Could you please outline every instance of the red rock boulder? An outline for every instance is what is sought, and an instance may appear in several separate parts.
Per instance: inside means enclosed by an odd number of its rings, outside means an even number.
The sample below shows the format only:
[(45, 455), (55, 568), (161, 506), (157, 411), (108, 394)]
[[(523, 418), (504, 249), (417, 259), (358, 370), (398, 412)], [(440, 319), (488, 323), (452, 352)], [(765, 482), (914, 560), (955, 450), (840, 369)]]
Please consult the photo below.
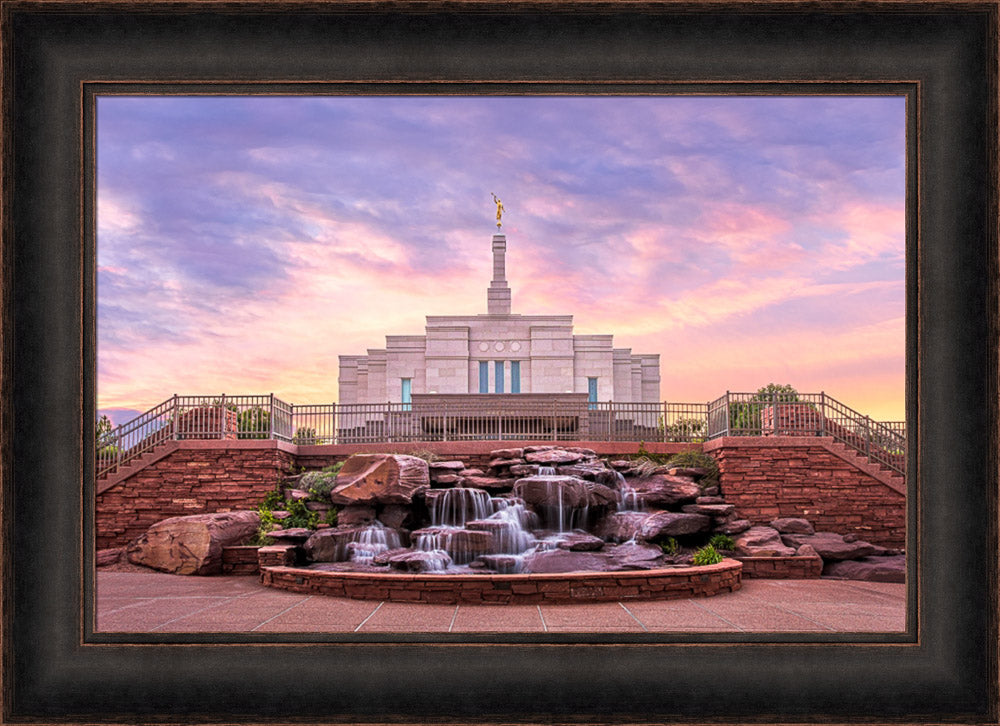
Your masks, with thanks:
[(639, 538), (648, 541), (669, 537), (695, 534), (708, 531), (711, 524), (711, 518), (705, 515), (692, 513), (681, 513), (661, 511), (650, 515), (644, 520), (639, 533)]
[(810, 544), (825, 561), (835, 561), (852, 560), (880, 554), (883, 549), (866, 541), (851, 538), (850, 540), (839, 534), (831, 532), (817, 532), (813, 534), (785, 534), (780, 537), (785, 544), (796, 548), (804, 544)]
[(331, 502), (338, 505), (378, 504), (411, 504), (414, 495), (431, 487), (427, 462), (417, 457), (402, 455), (374, 454), (356, 454), (347, 460), (337, 476), (336, 483), (330, 495)]
[(668, 507), (693, 502), (700, 496), (701, 490), (695, 482), (689, 478), (672, 476), (665, 474), (654, 474), (650, 476), (632, 478), (627, 484), (640, 495), (642, 501), (652, 507)]
[(222, 573), (222, 548), (241, 544), (256, 533), (260, 525), (259, 514), (251, 511), (236, 511), (223, 513), (203, 514), (169, 518), (155, 524), (127, 548), (127, 555), (130, 562), (174, 574), (191, 575), (208, 575)]
[(795, 555), (797, 549), (785, 545), (778, 531), (773, 528), (764, 526), (754, 526), (734, 537), (735, 547), (735, 552), (739, 555), (750, 557), (789, 557)]

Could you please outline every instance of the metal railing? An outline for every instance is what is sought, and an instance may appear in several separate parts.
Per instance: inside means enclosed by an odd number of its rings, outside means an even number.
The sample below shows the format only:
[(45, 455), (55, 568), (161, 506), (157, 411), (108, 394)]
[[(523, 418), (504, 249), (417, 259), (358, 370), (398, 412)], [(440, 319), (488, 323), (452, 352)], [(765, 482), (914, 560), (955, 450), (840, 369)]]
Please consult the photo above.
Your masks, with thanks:
[(712, 402), (700, 403), (588, 401), (585, 394), (543, 396), (518, 394), (461, 397), (405, 403), (292, 405), (270, 395), (236, 396), (175, 396), (109, 432), (97, 442), (97, 476), (104, 476), (156, 449), (166, 441), (200, 439), (277, 439), (303, 445), (491, 440), (701, 442), (723, 436), (830, 436), (881, 465), (901, 473), (905, 472), (906, 436), (905, 422), (876, 422), (824, 394), (766, 395), (728, 392)]
[(870, 461), (900, 473), (905, 473), (907, 442), (905, 422), (878, 422), (823, 393), (815, 394), (773, 392), (769, 394), (727, 392), (724, 396), (708, 404), (708, 419), (709, 439), (724, 436), (829, 436), (866, 457)]

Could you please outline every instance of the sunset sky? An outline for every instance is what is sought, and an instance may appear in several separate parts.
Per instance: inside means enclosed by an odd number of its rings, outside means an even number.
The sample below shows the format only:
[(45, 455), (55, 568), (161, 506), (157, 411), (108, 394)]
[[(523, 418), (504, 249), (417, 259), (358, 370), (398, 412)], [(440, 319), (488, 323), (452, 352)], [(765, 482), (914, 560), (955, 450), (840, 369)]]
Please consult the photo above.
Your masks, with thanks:
[(729, 391), (752, 391), (772, 381), (827, 394), (879, 420), (904, 419), (904, 98), (891, 97), (412, 97), (101, 97), (98, 101), (98, 407), (118, 424), (175, 394), (272, 393), (293, 404), (336, 401), (338, 356), (383, 347), (385, 334), (423, 334), (424, 315), (485, 313), (495, 219), (492, 191), (502, 198), (513, 313), (573, 315), (576, 333), (614, 333), (616, 346), (661, 355), (662, 399), (701, 403)]

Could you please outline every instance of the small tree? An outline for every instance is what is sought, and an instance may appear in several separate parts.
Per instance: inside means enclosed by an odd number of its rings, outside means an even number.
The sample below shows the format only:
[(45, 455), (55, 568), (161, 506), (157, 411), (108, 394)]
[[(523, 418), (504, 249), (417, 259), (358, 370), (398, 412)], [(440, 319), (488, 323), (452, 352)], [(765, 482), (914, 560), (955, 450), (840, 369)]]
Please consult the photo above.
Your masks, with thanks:
[(259, 406), (254, 406), (239, 413), (237, 426), (239, 434), (237, 438), (244, 439), (264, 439), (268, 438), (270, 430), (270, 412)]
[(301, 426), (296, 429), (293, 441), (298, 444), (317, 444), (321, 442), (317, 434), (317, 428)]
[(761, 425), (761, 412), (766, 405), (773, 402), (782, 403), (794, 402), (799, 400), (797, 389), (789, 384), (780, 384), (770, 383), (760, 388), (748, 401), (730, 403), (730, 430), (756, 431), (760, 433)]
[(789, 384), (780, 384), (771, 383), (759, 389), (754, 396), (754, 400), (768, 402), (775, 400), (780, 403), (794, 402), (799, 400), (798, 393), (796, 389)]
[(702, 418), (682, 417), (666, 427), (666, 440), (673, 442), (686, 442), (703, 440), (706, 422)]
[(111, 457), (117, 452), (117, 448), (110, 443), (111, 440), (110, 435), (114, 428), (113, 424), (107, 415), (102, 415), (97, 421), (95, 431), (95, 443), (98, 456)]
[(96, 424), (96, 441), (99, 446), (102, 441), (113, 429), (113, 424), (107, 415), (101, 415)]

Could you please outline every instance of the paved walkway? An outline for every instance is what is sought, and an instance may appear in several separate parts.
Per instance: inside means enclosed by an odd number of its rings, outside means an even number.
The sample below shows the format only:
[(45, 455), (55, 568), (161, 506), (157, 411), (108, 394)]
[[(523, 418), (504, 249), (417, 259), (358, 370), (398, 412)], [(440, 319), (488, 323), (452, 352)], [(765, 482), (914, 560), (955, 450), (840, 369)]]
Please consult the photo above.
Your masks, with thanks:
[(255, 577), (188, 577), (154, 573), (97, 572), (97, 631), (117, 632), (357, 632), (361, 633), (470, 632), (898, 632), (905, 629), (906, 585), (829, 580), (744, 580), (741, 591), (707, 598), (681, 600), (558, 605), (437, 605), (366, 601), (303, 595), (261, 586)]

